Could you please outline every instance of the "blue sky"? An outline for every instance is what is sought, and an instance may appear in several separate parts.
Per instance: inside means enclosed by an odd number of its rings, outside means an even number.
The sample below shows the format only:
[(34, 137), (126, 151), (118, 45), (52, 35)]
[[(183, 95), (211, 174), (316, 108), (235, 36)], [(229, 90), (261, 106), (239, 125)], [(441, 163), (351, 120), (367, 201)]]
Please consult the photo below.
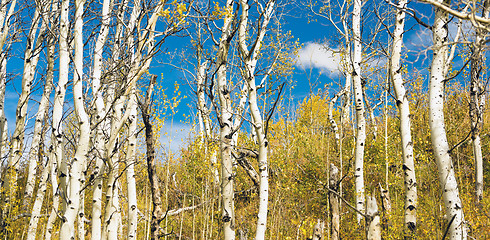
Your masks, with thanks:
[[(323, 88), (325, 84), (334, 83), (331, 89), (338, 89), (337, 82), (343, 82), (343, 78), (338, 71), (339, 54), (330, 50), (326, 50), (325, 45), (334, 50), (340, 47), (332, 40), (339, 36), (334, 28), (324, 19), (309, 16), (305, 8), (299, 5), (292, 12), (286, 15), (282, 27), (285, 31), (291, 31), (292, 36), (302, 44), (296, 64), (296, 68), (291, 77), (294, 81), (295, 86), (290, 93), (297, 103), (310, 93), (310, 82), (314, 82), (312, 92), (315, 93), (319, 88)], [(178, 63), (178, 57), (181, 49), (186, 48), (191, 51), (188, 47), (189, 39), (180, 37), (169, 37), (162, 46), (162, 53), (155, 58), (149, 72), (163, 77), (160, 82), (166, 90), (165, 95), (172, 97), (175, 82), (181, 85), (182, 94), (188, 98), (183, 99), (174, 118), (173, 132), (167, 127), (171, 124), (166, 124), (168, 135), (172, 135), (174, 139), (160, 139), (164, 142), (171, 142), (170, 149), (176, 151), (192, 127), (184, 115), (192, 115), (196, 113), (195, 98), (188, 85), (184, 75), (181, 71), (162, 63), (168, 61), (168, 56), (163, 53), (179, 52), (172, 63)], [(426, 59), (424, 55), (424, 50), (431, 46), (431, 32), (427, 29), (416, 25), (414, 20), (407, 16), (407, 27), (412, 29), (406, 33), (404, 40), (408, 56), (407, 61), (411, 62), (410, 67), (424, 70), (430, 63), (431, 52), (426, 50)], [(6, 94), (6, 112), (11, 132), (14, 128), (15, 116), (15, 109), (19, 95), (15, 90), (20, 91), (20, 84), (21, 80), (18, 76), (8, 87)], [(13, 48), (15, 56), (9, 59), (7, 69), (10, 74), (22, 74), (23, 62), (20, 57), (25, 44), (24, 42), (16, 44)], [(425, 4), (411, 3), (410, 7), (416, 9), (420, 18), (427, 23), (431, 24), (432, 14), (432, 7)], [(37, 107), (34, 101), (30, 101), (30, 117), (36, 113)], [(368, 25), (363, 28), (365, 33), (375, 25)], [(368, 14), (369, 21), (373, 21), (374, 14)], [(387, 38), (386, 34), (379, 39), (386, 42)], [(455, 24), (449, 26), (451, 31), (455, 31)], [(71, 94), (67, 94), (67, 99), (71, 101)], [(39, 99), (39, 96), (33, 96), (34, 99)], [(381, 59), (381, 64), (387, 61)], [(33, 122), (32, 118), (28, 121)]]

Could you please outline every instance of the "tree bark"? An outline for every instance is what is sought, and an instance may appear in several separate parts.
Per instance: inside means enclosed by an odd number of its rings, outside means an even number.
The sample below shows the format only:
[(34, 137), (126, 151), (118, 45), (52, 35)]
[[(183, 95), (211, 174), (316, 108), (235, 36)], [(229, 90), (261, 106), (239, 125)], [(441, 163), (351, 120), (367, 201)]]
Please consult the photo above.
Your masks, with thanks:
[(381, 240), (381, 235), (380, 218), (378, 213), (378, 209), (375, 196), (374, 197), (374, 193), (372, 196), (368, 196), (367, 201), (366, 215), (367, 235), (367, 239), (370, 240)]
[(151, 97), (156, 76), (153, 76), (147, 90), (145, 102), (140, 105), (142, 117), (145, 128), (145, 136), (147, 152), (147, 166), (148, 176), (150, 184), (152, 201), (152, 216), (150, 226), (150, 236), (152, 240), (158, 239), (162, 234), (162, 230), (160, 226), (160, 222), (165, 218), (166, 214), (163, 208), (161, 197), (160, 182), (157, 175), (157, 171), (155, 161), (156, 153), (156, 149), (155, 140), (153, 134), (153, 127), (150, 119)]
[[(485, 97), (486, 97), (484, 84), (480, 80), (480, 76), (484, 62), (485, 50), (484, 51), (487, 31), (479, 28), (476, 28), (476, 38), (471, 48), (471, 58), (470, 75), (471, 79), (470, 88), (470, 99), (469, 114), (471, 122), (471, 133), (473, 152), (475, 164), (475, 193), (477, 201), (481, 201), (483, 198), (483, 189), (484, 185), (483, 176), (483, 161), (481, 145), (480, 132), (483, 121), (483, 116), (485, 101)], [(486, 0), (484, 2), (483, 17), (488, 18), (489, 13), (490, 1)]]
[(413, 143), (411, 133), (411, 129), (410, 110), (408, 98), (406, 91), (402, 74), (401, 56), (401, 52), (403, 41), (403, 37), (405, 17), (405, 8), (407, 4), (407, 0), (399, 0), (396, 12), (395, 28), (393, 32), (393, 41), (391, 58), (390, 73), (394, 88), (396, 99), (396, 103), (399, 110), (401, 143), (402, 147), (405, 194), (405, 201), (404, 210), (405, 208), (404, 219), (405, 233), (406, 237), (411, 238), (416, 232), (416, 220), (417, 198), (417, 189), (413, 151)]
[[(227, 78), (227, 70), (228, 52), (230, 45), (231, 38), (233, 37), (232, 26), (233, 14), (227, 14), (224, 19), (217, 55), (216, 64), (217, 68), (216, 75), (220, 105), (220, 151), (222, 164), (221, 165), (221, 178), (222, 210), (222, 224), (224, 240), (235, 240), (235, 234), (234, 189), (234, 177), (232, 153), (232, 139), (234, 134), (231, 127), (233, 126), (232, 103)], [(225, 6), (226, 11), (232, 12), (234, 1), (227, 0)]]
[(77, 117), (79, 130), (79, 140), (76, 149), (74, 158), (69, 162), (68, 166), (69, 174), (67, 184), (67, 191), (66, 208), (63, 215), (60, 236), (61, 239), (75, 239), (75, 220), (79, 212), (80, 204), (83, 204), (83, 199), (80, 198), (83, 184), (84, 184), (83, 167), (86, 164), (88, 152), (90, 147), (90, 123), (88, 115), (85, 110), (83, 91), (83, 26), (84, 0), (75, 0), (75, 7), (74, 46), (74, 68), (73, 93), (75, 112)]
[[(357, 128), (355, 154), (355, 171), (354, 175), (355, 179), (356, 199), (356, 209), (363, 213), (365, 212), (364, 175), (363, 167), (365, 142), (366, 136), (366, 128), (365, 111), (363, 99), (363, 84), (361, 78), (361, 66), (362, 56), (361, 33), (360, 29), (361, 19), (361, 14), (362, 0), (354, 0), (354, 4), (352, 13), (353, 41), (352, 76), (354, 84), (354, 95), (356, 111), (356, 122)], [(363, 216), (357, 213), (357, 220), (359, 224)]]
[[(448, 50), (448, 14), (443, 10), (435, 7), (435, 13), (434, 24), (432, 28), (434, 45), (433, 46), (433, 58), (431, 66), (429, 89), (429, 125), (431, 133), (431, 140), (435, 158), (438, 169), (439, 180), (442, 192), (446, 213), (447, 221), (455, 217), (448, 229), (448, 235), (450, 240), (459, 240), (467, 238), (467, 234), (462, 206), (453, 165), (449, 153), (449, 147), (446, 135), (443, 107), (444, 107), (444, 95), (445, 67)], [(441, 1), (439, 3), (450, 4), (449, 0)]]
[[(329, 191), (330, 221), (331, 221), (330, 226), (330, 232), (332, 240), (340, 240), (340, 201), (339, 196)], [(335, 191), (335, 192), (339, 192), (339, 170), (334, 164), (330, 164), (330, 169), (329, 188)]]

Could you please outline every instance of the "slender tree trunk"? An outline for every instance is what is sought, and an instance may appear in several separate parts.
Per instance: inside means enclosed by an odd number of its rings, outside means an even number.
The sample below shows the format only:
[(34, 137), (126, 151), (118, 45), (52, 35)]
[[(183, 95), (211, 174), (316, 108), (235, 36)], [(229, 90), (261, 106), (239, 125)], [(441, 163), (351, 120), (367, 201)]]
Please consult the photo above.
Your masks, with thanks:
[(404, 9), (407, 4), (407, 0), (399, 0), (396, 12), (395, 29), (393, 32), (393, 41), (390, 72), (395, 92), (397, 106), (399, 110), (401, 142), (402, 146), (404, 176), (405, 196), (404, 217), (405, 235), (410, 238), (416, 233), (416, 228), (417, 191), (414, 160), (413, 151), (413, 143), (411, 133), (411, 129), (410, 110), (408, 98), (406, 91), (402, 74), (401, 55), (401, 51), (403, 42), (403, 38), (405, 15)]
[[(330, 226), (331, 240), (340, 240), (340, 201), (339, 196), (329, 191), (330, 220), (331, 222)], [(329, 188), (335, 191), (335, 192), (339, 192), (339, 170), (334, 164), (330, 164), (330, 169)]]
[(102, 225), (101, 221), (102, 201), (102, 192), (103, 180), (102, 175), (104, 168), (104, 162), (103, 158), (104, 154), (104, 144), (106, 140), (104, 132), (108, 132), (109, 130), (106, 107), (104, 102), (103, 91), (101, 83), (103, 50), (109, 30), (111, 5), (112, 1), (110, 0), (104, 0), (102, 7), (102, 23), (97, 40), (95, 44), (92, 80), (92, 89), (95, 100), (96, 115), (95, 120), (96, 122), (94, 132), (95, 162), (95, 166), (92, 175), (94, 179), (92, 199), (92, 205), (91, 236), (92, 240), (97, 240), (101, 239), (101, 229)]
[[(475, 189), (477, 202), (483, 200), (483, 188), (484, 184), (483, 177), (483, 159), (481, 145), (480, 132), (483, 121), (483, 116), (485, 101), (485, 89), (484, 85), (480, 80), (480, 76), (484, 62), (485, 50), (484, 51), (487, 31), (477, 28), (476, 31), (476, 39), (472, 46), (471, 63), (471, 70), (470, 101), (469, 112), (471, 123), (471, 133), (473, 152), (475, 164)], [(486, 0), (484, 2), (483, 17), (488, 18), (489, 12), (490, 2)]]
[[(228, 52), (230, 45), (231, 38), (233, 37), (232, 26), (233, 14), (228, 14), (224, 19), (221, 37), (218, 49), (216, 62), (217, 70), (216, 74), (219, 98), (220, 100), (220, 138), (221, 168), (221, 178), (222, 210), (222, 224), (224, 240), (235, 240), (235, 223), (234, 200), (234, 180), (232, 150), (232, 119), (232, 103), (227, 78), (227, 66)], [(233, 11), (233, 0), (227, 0), (225, 6), (228, 11)]]
[(84, 107), (83, 84), (83, 20), (82, 16), (84, 11), (84, 0), (75, 0), (75, 16), (74, 39), (74, 68), (73, 93), (75, 112), (77, 117), (79, 130), (79, 140), (76, 149), (74, 158), (68, 164), (69, 174), (67, 184), (67, 191), (66, 208), (63, 217), (63, 221), (60, 232), (60, 239), (71, 239), (75, 238), (75, 222), (80, 206), (80, 194), (84, 179), (82, 171), (86, 161), (90, 143), (90, 122)]
[[(26, 209), (30, 205), (35, 183), (36, 178), (35, 174), (38, 163), (38, 158), (39, 148), (43, 127), (45, 117), (49, 107), (49, 100), (53, 85), (52, 73), (49, 73), (45, 80), (45, 84), (43, 94), (39, 103), (38, 111), (36, 117), (30, 151), (28, 157), (29, 157), (28, 168), (27, 181), (24, 193), (23, 205)], [(31, 60), (34, 66), (32, 66), (34, 72), (41, 50), (41, 45), (45, 39), (47, 24), (48, 14), (52, 4), (45, 0), (38, 4), (37, 7), (41, 13), (40, 17), (41, 25), (38, 39), (35, 45), (34, 52), (35, 50), (34, 56)], [(48, 57), (48, 64), (54, 64), (53, 59)], [(31, 74), (30, 78), (34, 79), (34, 74)], [(47, 70), (53, 72), (53, 68), (49, 69)]]
[(136, 94), (134, 91), (130, 97), (131, 105), (129, 121), (128, 138), (128, 147), (126, 167), (127, 184), (128, 194), (128, 222), (127, 239), (137, 239), (138, 210), (137, 205), (137, 196), (135, 175), (136, 155), (136, 148), (137, 138), (136, 140), (138, 120), (137, 115)]
[[(449, 153), (449, 147), (446, 134), (443, 109), (444, 105), (444, 88), (446, 60), (448, 53), (448, 14), (439, 8), (435, 8), (435, 13), (434, 24), (432, 28), (434, 45), (433, 46), (433, 58), (431, 67), (429, 89), (429, 125), (431, 133), (431, 140), (435, 158), (438, 167), (439, 177), (446, 213), (448, 224), (452, 218), (451, 224), (448, 228), (448, 236), (450, 240), (459, 240), (467, 238), (467, 234), (461, 202), (453, 165)], [(443, 4), (449, 4), (448, 0)]]
[[(41, 30), (39, 26), (43, 9), (41, 9), (41, 3), (37, 4), (27, 38), (27, 42), (24, 57), (24, 67), (22, 79), (22, 90), (18, 102), (16, 112), (16, 121), (15, 128), (10, 145), (11, 146), (8, 161), (6, 175), (5, 187), (9, 192), (6, 196), (3, 203), (4, 213), (8, 211), (12, 206), (18, 204), (11, 201), (16, 201), (15, 195), (18, 190), (17, 181), (18, 169), (21, 158), (23, 154), (24, 146), (25, 127), (27, 120), (27, 115), (28, 103), (34, 79), (35, 71), (41, 50), (42, 36), (46, 26), (42, 24)], [(38, 158), (33, 158), (33, 166), (34, 168)], [(30, 193), (32, 196), (32, 189)]]
[(165, 215), (161, 198), (161, 194), (160, 183), (157, 175), (157, 171), (155, 162), (156, 152), (155, 140), (153, 134), (153, 127), (150, 119), (151, 97), (156, 76), (153, 76), (147, 90), (145, 102), (141, 105), (140, 105), (142, 117), (145, 128), (145, 135), (147, 151), (147, 167), (152, 199), (152, 216), (150, 225), (150, 236), (152, 240), (158, 239), (162, 234), (162, 230), (160, 226), (160, 222), (164, 219)]
[(252, 117), (252, 122), (257, 138), (259, 147), (258, 156), (260, 180), (259, 185), (259, 207), (255, 240), (261, 240), (265, 239), (268, 209), (268, 197), (269, 193), (268, 172), (268, 140), (265, 133), (265, 126), (262, 119), (260, 110), (258, 106), (257, 95), (257, 89), (255, 83), (255, 71), (261, 48), (261, 43), (265, 35), (268, 24), (274, 12), (275, 0), (268, 1), (266, 7), (263, 12), (263, 21), (260, 23), (257, 37), (250, 50), (248, 48), (246, 44), (247, 39), (246, 34), (248, 22), (248, 16), (249, 6), (246, 0), (240, 0), (242, 11), (241, 20), (239, 30), (239, 47), (245, 67), (244, 71), (244, 78), (246, 79), (248, 87), (250, 113)]
[[(37, 192), (36, 198), (33, 204), (29, 226), (27, 236), (27, 240), (34, 240), (36, 236), (37, 228), (40, 215), (42, 208), (49, 177), (53, 166), (53, 161), (56, 161), (51, 153), (48, 153), (46, 165), (42, 171)], [(48, 92), (46, 88), (50, 89), (49, 91), (50, 93), (53, 86), (54, 71), (55, 61), (54, 57), (55, 51), (55, 34), (49, 34), (48, 38), (47, 45), (48, 52), (46, 57), (48, 62), (48, 66), (46, 76), (46, 81), (45, 90), (43, 94), (43, 101), (44, 99), (44, 95), (48, 95), (46, 101), (50, 100)], [(51, 25), (51, 30), (54, 30), (57, 25), (56, 19), (58, 8), (58, 3), (53, 1), (50, 17), (53, 21)], [(48, 104), (46, 104), (46, 112), (48, 109)], [(40, 122), (36, 119), (36, 125)], [(51, 191), (56, 192), (55, 187)], [(40, 140), (42, 134), (39, 134), (39, 138)], [(55, 198), (53, 198), (53, 201), (58, 200)], [(39, 150), (36, 151), (36, 157)], [(33, 154), (29, 157), (35, 157)], [(41, 133), (42, 130), (38, 131)], [(43, 122), (44, 124), (44, 117)], [(33, 142), (34, 145), (34, 139)]]
[[(365, 109), (363, 99), (363, 84), (361, 78), (361, 66), (360, 66), (362, 59), (361, 33), (360, 29), (361, 21), (361, 14), (362, 0), (354, 0), (354, 3), (352, 15), (353, 37), (353, 56), (352, 60), (353, 70), (352, 74), (354, 85), (354, 95), (356, 111), (357, 131), (356, 137), (355, 158), (355, 171), (354, 175), (355, 179), (356, 199), (356, 207), (359, 211), (364, 213), (365, 209), (365, 205), (364, 172), (363, 168), (366, 131)], [(359, 224), (363, 215), (357, 214), (357, 220)]]
[[(5, 47), (6, 39), (7, 36), (10, 32), (10, 18), (12, 15), (16, 5), (16, 0), (2, 0), (0, 7), (0, 24), (1, 28), (0, 33), (0, 159), (2, 162), (7, 157), (8, 147), (7, 120), (5, 116), (5, 99), (6, 79), (7, 75), (6, 71), (8, 47)], [(1, 193), (4, 193), (3, 182), (0, 186)], [(0, 176), (0, 179), (4, 179), (4, 176)], [(7, 6), (10, 1), (10, 7)], [(3, 203), (3, 195), (1, 200)]]

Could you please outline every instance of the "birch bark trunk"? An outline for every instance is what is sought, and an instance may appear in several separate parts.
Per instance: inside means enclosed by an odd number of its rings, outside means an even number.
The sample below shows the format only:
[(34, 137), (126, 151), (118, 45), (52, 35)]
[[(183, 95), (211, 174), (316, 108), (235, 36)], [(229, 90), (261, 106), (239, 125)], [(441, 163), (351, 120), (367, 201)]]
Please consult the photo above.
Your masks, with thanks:
[(390, 72), (396, 98), (396, 103), (399, 110), (401, 142), (402, 146), (404, 178), (405, 194), (404, 217), (405, 235), (409, 238), (413, 237), (416, 232), (416, 220), (417, 198), (417, 189), (413, 151), (413, 143), (411, 133), (411, 129), (410, 110), (408, 98), (406, 91), (402, 74), (401, 55), (401, 51), (403, 43), (403, 37), (405, 18), (405, 14), (404, 10), (407, 4), (407, 0), (399, 0), (396, 12), (395, 28), (393, 32), (393, 41), (391, 58)]
[[(26, 209), (31, 203), (36, 178), (35, 174), (38, 163), (38, 156), (41, 137), (43, 133), (42, 131), (45, 117), (49, 107), (49, 100), (53, 85), (53, 80), (52, 75), (49, 71), (53, 71), (54, 68), (48, 69), (48, 74), (45, 80), (44, 90), (41, 98), (36, 116), (33, 135), (31, 143), (31, 147), (28, 156), (29, 161), (28, 166), (27, 182), (25, 187), (23, 204)], [(33, 50), (35, 51), (34, 56), (31, 60), (33, 71), (34, 71), (38, 61), (41, 50), (41, 45), (44, 41), (46, 33), (48, 16), (51, 6), (48, 1), (44, 0), (36, 4), (40, 15), (41, 26), (38, 39)], [(54, 63), (51, 58), (50, 60), (48, 55), (48, 64)], [(34, 74), (31, 74), (30, 78), (34, 79)]]
[(75, 112), (77, 117), (79, 130), (79, 137), (74, 158), (69, 162), (68, 166), (69, 174), (67, 184), (67, 195), (66, 208), (63, 217), (63, 222), (61, 226), (60, 235), (61, 239), (75, 239), (75, 222), (80, 206), (81, 199), (80, 198), (81, 187), (84, 181), (83, 174), (83, 167), (86, 161), (90, 143), (90, 122), (84, 106), (83, 85), (83, 26), (84, 0), (75, 0), (75, 7), (74, 46), (74, 64), (73, 93)]
[[(431, 140), (438, 171), (440, 185), (442, 189), (442, 192), (448, 223), (453, 217), (454, 219), (448, 229), (448, 235), (450, 240), (456, 240), (467, 239), (467, 234), (462, 206), (454, 170), (449, 152), (449, 147), (446, 135), (443, 107), (444, 107), (444, 88), (446, 60), (448, 53), (448, 14), (443, 10), (435, 7), (435, 13), (434, 24), (432, 28), (433, 34), (433, 58), (431, 66), (429, 89), (429, 125), (431, 133)], [(440, 0), (439, 3), (449, 4), (450, 0)]]
[(136, 148), (137, 138), (136, 140), (138, 120), (137, 117), (136, 92), (133, 92), (130, 97), (131, 105), (129, 121), (128, 138), (128, 151), (127, 156), (126, 169), (128, 196), (128, 226), (127, 237), (129, 240), (133, 239), (137, 239), (137, 232), (138, 216), (136, 182), (135, 176), (135, 172), (134, 168), (136, 164)]
[(240, 3), (242, 10), (239, 32), (239, 47), (242, 59), (246, 68), (242, 71), (248, 87), (250, 113), (252, 117), (252, 122), (254, 130), (256, 134), (259, 147), (258, 156), (260, 180), (259, 183), (259, 209), (258, 213), (256, 234), (255, 239), (259, 240), (265, 239), (266, 226), (267, 222), (269, 186), (268, 179), (268, 140), (265, 134), (265, 127), (262, 118), (257, 99), (257, 89), (255, 83), (255, 71), (260, 52), (263, 39), (266, 33), (267, 27), (274, 12), (275, 0), (268, 1), (263, 13), (263, 21), (260, 23), (255, 42), (254, 41), (250, 50), (249, 50), (246, 43), (247, 38), (249, 6), (246, 0), (241, 0)]
[[(42, 171), (36, 196), (32, 209), (27, 236), (27, 240), (35, 240), (37, 228), (41, 212), (50, 174), (54, 159), (51, 154), (48, 153), (47, 162)], [(48, 65), (46, 76), (46, 83), (50, 83), (50, 90), (53, 86), (54, 71), (55, 61), (54, 57), (55, 51), (55, 35), (48, 32), (47, 49), (48, 49), (46, 59), (47, 57)], [(54, 31), (54, 29), (57, 25), (56, 19), (58, 10), (58, 2), (52, 2), (52, 6), (51, 13), (49, 16), (51, 24), (51, 30)], [(44, 94), (48, 95), (47, 100), (49, 100), (49, 95), (51, 94), (46, 94), (46, 88)], [(55, 187), (51, 191), (56, 192)], [(53, 202), (57, 200), (56, 198), (53, 198)], [(46, 111), (48, 110), (46, 106)]]
[[(0, 13), (0, 27), (1, 25), (0, 34), (0, 161), (7, 157), (8, 146), (8, 136), (7, 132), (8, 128), (7, 120), (5, 116), (5, 102), (6, 76), (7, 55), (8, 47), (5, 47), (6, 42), (6, 38), (9, 33), (10, 29), (10, 18), (12, 15), (16, 5), (16, 0), (11, 1), (9, 0), (2, 0), (1, 4)], [(4, 192), (3, 188), (3, 184), (0, 184), (1, 192)], [(0, 176), (0, 179), (4, 179), (4, 176)], [(10, 7), (8, 7), (8, 3), (10, 3)], [(3, 196), (1, 200), (3, 201)]]
[[(103, 159), (104, 153), (104, 143), (107, 140), (104, 133), (109, 131), (107, 116), (107, 112), (102, 91), (101, 79), (102, 69), (103, 50), (109, 30), (111, 6), (112, 0), (104, 0), (102, 7), (102, 12), (101, 27), (99, 31), (99, 35), (95, 44), (92, 80), (92, 89), (95, 100), (96, 116), (95, 115), (96, 127), (94, 130), (95, 164), (95, 166), (91, 177), (95, 179), (94, 181), (92, 199), (92, 205), (91, 236), (92, 240), (97, 240), (101, 239), (101, 226), (102, 192), (103, 180), (102, 175), (104, 168), (104, 163)], [(120, 14), (120, 10), (117, 12)], [(116, 32), (116, 37), (118, 36)]]
[[(329, 191), (330, 218), (331, 223), (330, 226), (331, 240), (340, 240), (340, 201), (339, 196)], [(334, 164), (330, 164), (330, 169), (329, 188), (335, 192), (339, 192), (339, 170)]]
[[(57, 86), (55, 90), (55, 95), (53, 103), (52, 123), (52, 132), (51, 145), (49, 149), (49, 155), (52, 162), (50, 173), (51, 184), (53, 191), (53, 205), (46, 227), (45, 239), (51, 239), (51, 236), (54, 230), (53, 225), (59, 213), (58, 214), (60, 192), (57, 177), (60, 170), (63, 154), (63, 135), (64, 135), (62, 127), (63, 108), (68, 80), (69, 65), (70, 61), (68, 46), (69, 18), (69, 0), (63, 0), (61, 4), (59, 26), (59, 78)], [(60, 173), (60, 182), (63, 178)]]
[[(11, 146), (7, 165), (5, 187), (9, 192), (6, 196), (3, 204), (4, 212), (8, 211), (7, 209), (11, 207), (13, 199), (18, 188), (17, 183), (17, 179), (19, 163), (24, 151), (24, 143), (25, 131), (28, 103), (34, 79), (35, 71), (41, 50), (42, 39), (42, 35), (45, 29), (45, 25), (40, 26), (41, 13), (43, 9), (42, 10), (39, 2), (36, 7), (27, 38), (27, 42), (24, 57), (24, 67), (22, 79), (22, 89), (19, 98), (16, 110), (16, 121), (15, 128), (10, 145)], [(36, 157), (31, 165), (35, 166), (37, 158)]]
[[(354, 4), (352, 14), (353, 38), (352, 76), (354, 84), (354, 95), (356, 111), (356, 124), (357, 128), (355, 154), (355, 172), (354, 176), (355, 178), (356, 200), (356, 209), (363, 213), (365, 212), (364, 175), (363, 167), (364, 157), (364, 151), (366, 135), (366, 128), (365, 111), (363, 99), (363, 86), (361, 78), (361, 73), (362, 49), (360, 23), (361, 25), (361, 14), (362, 0), (354, 0)], [(357, 214), (357, 222), (360, 223), (362, 216), (361, 214)]]
[[(228, 52), (230, 45), (231, 38), (233, 37), (232, 26), (233, 14), (227, 14), (224, 19), (221, 36), (218, 48), (216, 63), (217, 69), (216, 76), (217, 80), (218, 92), (220, 103), (220, 150), (222, 163), (221, 166), (221, 179), (222, 209), (223, 235), (225, 240), (235, 240), (235, 223), (234, 200), (234, 175), (233, 170), (232, 147), (231, 143), (233, 136), (231, 129), (232, 125), (232, 103), (227, 78), (227, 68)], [(225, 6), (226, 10), (232, 12), (234, 1), (227, 0)]]

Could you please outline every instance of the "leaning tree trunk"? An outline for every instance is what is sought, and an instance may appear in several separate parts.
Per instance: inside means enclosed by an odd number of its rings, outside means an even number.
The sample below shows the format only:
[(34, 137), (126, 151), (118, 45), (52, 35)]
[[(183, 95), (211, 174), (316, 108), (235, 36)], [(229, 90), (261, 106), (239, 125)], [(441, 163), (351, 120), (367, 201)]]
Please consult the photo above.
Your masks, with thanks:
[[(447, 222), (451, 224), (448, 227), (448, 235), (450, 240), (457, 240), (466, 239), (467, 235), (461, 201), (454, 169), (449, 152), (449, 147), (446, 135), (443, 107), (444, 109), (444, 89), (446, 60), (448, 53), (448, 14), (443, 10), (436, 8), (435, 13), (434, 24), (432, 28), (434, 45), (433, 46), (433, 58), (431, 67), (429, 89), (429, 125), (431, 133), (431, 140), (438, 171), (439, 179), (446, 211)], [(444, 1), (444, 4), (449, 4), (449, 1)]]
[(153, 126), (150, 119), (151, 97), (156, 76), (153, 76), (151, 80), (150, 84), (147, 89), (146, 98), (144, 103), (140, 105), (142, 117), (145, 128), (146, 151), (148, 176), (150, 184), (151, 193), (152, 201), (152, 216), (150, 226), (150, 236), (152, 240), (160, 239), (159, 238), (162, 234), (162, 230), (160, 226), (160, 222), (165, 218), (165, 212), (163, 206), (161, 194), (160, 183), (157, 175), (156, 162), (155, 164), (156, 150), (155, 138), (153, 135)]
[[(33, 135), (31, 143), (31, 147), (28, 156), (27, 181), (25, 189), (23, 202), (24, 208), (28, 208), (31, 203), (36, 178), (35, 174), (38, 163), (38, 156), (41, 137), (43, 133), (43, 128), (44, 120), (47, 114), (49, 106), (49, 100), (52, 89), (53, 83), (52, 73), (49, 73), (45, 80), (44, 90), (41, 98), (36, 116)], [(50, 34), (46, 31), (47, 25), (46, 19), (48, 19), (48, 15), (51, 5), (49, 1), (44, 0), (38, 3), (36, 7), (40, 13), (41, 26), (38, 40), (36, 42), (34, 50), (35, 51), (34, 56), (29, 62), (33, 62), (31, 68), (35, 69), (41, 50), (41, 45), (44, 41), (46, 34)], [(54, 63), (52, 58), (48, 57), (48, 64)], [(30, 78), (34, 79), (34, 74), (31, 74)]]
[[(18, 192), (17, 179), (21, 159), (24, 149), (24, 140), (26, 128), (28, 103), (32, 86), (34, 81), (35, 71), (38, 62), (43, 40), (41, 39), (46, 26), (42, 24), (41, 30), (39, 26), (43, 9), (40, 3), (37, 4), (27, 38), (27, 42), (24, 57), (24, 67), (22, 79), (22, 89), (19, 98), (16, 110), (16, 119), (15, 128), (10, 145), (10, 151), (8, 159), (7, 168), (5, 175), (6, 179), (5, 186), (8, 192), (5, 197), (3, 204), (4, 213), (9, 211), (16, 203), (11, 201), (16, 201), (15, 196), (17, 190)], [(35, 158), (33, 167), (37, 163), (37, 158)], [(29, 194), (33, 194), (31, 190)]]
[[(365, 209), (364, 178), (363, 171), (364, 151), (366, 135), (366, 130), (365, 109), (363, 99), (363, 86), (361, 78), (361, 69), (362, 53), (360, 23), (361, 25), (361, 8), (363, 4), (361, 0), (354, 0), (354, 5), (352, 15), (353, 37), (353, 56), (352, 61), (353, 69), (352, 73), (354, 85), (354, 94), (356, 113), (357, 134), (356, 135), (355, 160), (355, 171), (354, 175), (355, 179), (356, 199), (356, 209), (363, 213)], [(361, 214), (357, 214), (357, 222), (360, 223), (362, 216)]]
[[(27, 240), (34, 240), (36, 236), (37, 228), (39, 220), (41, 216), (41, 212), (50, 174), (54, 159), (50, 153), (47, 157), (47, 162), (43, 169), (40, 177), (39, 184), (35, 200), (34, 201), (31, 213), (31, 217), (29, 222), (29, 226), (27, 236)], [(54, 59), (55, 53), (55, 35), (50, 33), (49, 34), (47, 44), (47, 56), (48, 66), (46, 72), (46, 87), (52, 88), (54, 75), (54, 69), (55, 63)], [(52, 10), (50, 15), (51, 19), (56, 19), (58, 7), (58, 2), (53, 2), (52, 6)], [(56, 25), (56, 21), (51, 24), (52, 30)], [(47, 100), (49, 100), (49, 95), (45, 89), (44, 94), (48, 95)], [(53, 201), (57, 200), (53, 197)], [(38, 122), (36, 119), (36, 125)], [(39, 151), (37, 149), (36, 153)]]
[(393, 32), (393, 42), (391, 59), (390, 72), (396, 96), (396, 103), (399, 110), (401, 140), (402, 148), (404, 177), (405, 195), (404, 218), (405, 234), (409, 236), (414, 236), (416, 229), (416, 220), (417, 194), (415, 170), (413, 151), (413, 143), (411, 133), (411, 129), (410, 110), (408, 98), (404, 85), (404, 81), (402, 75), (401, 56), (401, 52), (403, 41), (405, 14), (404, 8), (406, 7), (407, 1), (405, 0), (399, 0), (396, 12), (395, 30)]

